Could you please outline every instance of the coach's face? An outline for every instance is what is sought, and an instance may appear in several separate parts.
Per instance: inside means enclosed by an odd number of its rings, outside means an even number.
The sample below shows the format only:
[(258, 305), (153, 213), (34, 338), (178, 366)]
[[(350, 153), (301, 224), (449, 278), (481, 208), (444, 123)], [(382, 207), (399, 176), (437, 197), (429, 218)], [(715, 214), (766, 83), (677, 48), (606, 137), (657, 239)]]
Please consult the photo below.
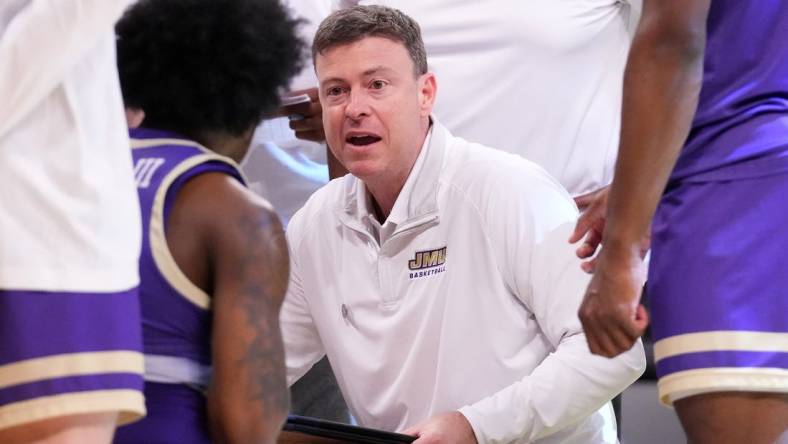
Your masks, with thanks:
[(327, 142), (337, 159), (354, 175), (364, 181), (405, 180), (417, 158), (429, 125), (429, 116), (433, 106), (436, 90), (435, 76), (431, 73), (415, 75), (414, 65), (404, 44), (382, 37), (366, 37), (356, 42), (335, 47), (317, 55), (315, 64), (319, 85), (319, 96), (323, 109), (323, 120)]

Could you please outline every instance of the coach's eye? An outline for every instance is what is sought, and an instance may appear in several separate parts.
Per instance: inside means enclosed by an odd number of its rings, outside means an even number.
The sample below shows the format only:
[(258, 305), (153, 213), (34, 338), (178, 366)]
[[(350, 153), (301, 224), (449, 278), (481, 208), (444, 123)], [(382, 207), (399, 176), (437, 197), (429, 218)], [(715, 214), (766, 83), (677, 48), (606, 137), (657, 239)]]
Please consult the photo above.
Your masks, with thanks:
[(343, 93), (344, 89), (344, 88), (337, 86), (336, 87), (332, 87), (327, 90), (326, 93), (327, 96), (337, 96)]
[(385, 81), (381, 80), (373, 80), (370, 84), (370, 88), (372, 89), (379, 90), (385, 87), (387, 83)]

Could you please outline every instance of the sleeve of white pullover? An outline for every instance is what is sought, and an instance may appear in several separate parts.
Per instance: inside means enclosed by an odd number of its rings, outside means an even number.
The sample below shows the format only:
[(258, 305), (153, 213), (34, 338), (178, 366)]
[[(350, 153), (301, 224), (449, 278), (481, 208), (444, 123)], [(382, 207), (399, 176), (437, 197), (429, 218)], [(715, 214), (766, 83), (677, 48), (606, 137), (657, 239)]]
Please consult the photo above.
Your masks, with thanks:
[(572, 245), (567, 242), (577, 217), (577, 211), (568, 194), (542, 173), (502, 188), (522, 191), (521, 196), (507, 197), (518, 193), (502, 193), (489, 204), (488, 211), (491, 228), (495, 230), (491, 237), (504, 251), (501, 269), (510, 287), (532, 313), (542, 332), (554, 349), (531, 373), (494, 394), (459, 410), (470, 422), (480, 444), (495, 443), (530, 442), (554, 433), (590, 415), (636, 380), (645, 369), (645, 356), (640, 341), (629, 351), (611, 360), (590, 354), (577, 314), (589, 277), (581, 270)]
[(314, 323), (304, 292), (301, 282), (297, 248), (292, 248), (295, 243), (290, 235), (298, 213), (291, 222), (288, 228), (288, 242), (291, 247), (290, 255), (291, 261), (288, 290), (280, 314), (280, 322), (285, 350), (287, 377), (288, 386), (292, 386), (297, 381), (316, 363), (325, 355), (324, 347)]
[(20, 9), (0, 32), (0, 109), (0, 139), (39, 104), (61, 82), (67, 74), (101, 39), (114, 34), (114, 25), (125, 9), (134, 0), (33, 0)]

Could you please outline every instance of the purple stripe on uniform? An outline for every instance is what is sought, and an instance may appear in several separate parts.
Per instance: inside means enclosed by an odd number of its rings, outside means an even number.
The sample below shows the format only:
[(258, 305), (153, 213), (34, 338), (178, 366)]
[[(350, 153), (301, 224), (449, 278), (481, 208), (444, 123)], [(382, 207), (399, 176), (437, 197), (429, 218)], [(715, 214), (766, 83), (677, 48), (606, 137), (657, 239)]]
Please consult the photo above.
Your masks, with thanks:
[(28, 359), (68, 353), (121, 350), (142, 351), (138, 293), (136, 289), (113, 293), (72, 293), (0, 290), (0, 366)]
[(672, 356), (657, 361), (656, 366), (658, 378), (680, 371), (709, 368), (733, 367), (740, 368), (777, 368), (788, 369), (788, 352), (732, 351), (714, 351), (710, 352), (698, 352)]
[(128, 389), (142, 392), (144, 384), (142, 374), (124, 373), (112, 373), (110, 374), (99, 374), (63, 377), (43, 380), (7, 387), (0, 390), (0, 405), (4, 405), (42, 397), (70, 393), (92, 391), (122, 389)]

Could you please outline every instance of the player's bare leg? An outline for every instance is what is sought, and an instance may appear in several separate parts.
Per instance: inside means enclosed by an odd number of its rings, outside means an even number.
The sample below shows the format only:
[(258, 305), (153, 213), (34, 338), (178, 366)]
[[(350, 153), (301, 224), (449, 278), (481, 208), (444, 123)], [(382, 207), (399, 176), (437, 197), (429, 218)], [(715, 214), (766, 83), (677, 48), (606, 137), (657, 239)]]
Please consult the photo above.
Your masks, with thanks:
[(693, 396), (677, 400), (674, 405), (690, 444), (725, 444), (729, 443), (766, 444), (782, 443), (781, 439), (788, 439), (788, 394), (744, 392), (720, 392)]
[(112, 440), (116, 425), (117, 413), (102, 413), (64, 416), (22, 425), (0, 431), (0, 443), (9, 444), (109, 444)]

